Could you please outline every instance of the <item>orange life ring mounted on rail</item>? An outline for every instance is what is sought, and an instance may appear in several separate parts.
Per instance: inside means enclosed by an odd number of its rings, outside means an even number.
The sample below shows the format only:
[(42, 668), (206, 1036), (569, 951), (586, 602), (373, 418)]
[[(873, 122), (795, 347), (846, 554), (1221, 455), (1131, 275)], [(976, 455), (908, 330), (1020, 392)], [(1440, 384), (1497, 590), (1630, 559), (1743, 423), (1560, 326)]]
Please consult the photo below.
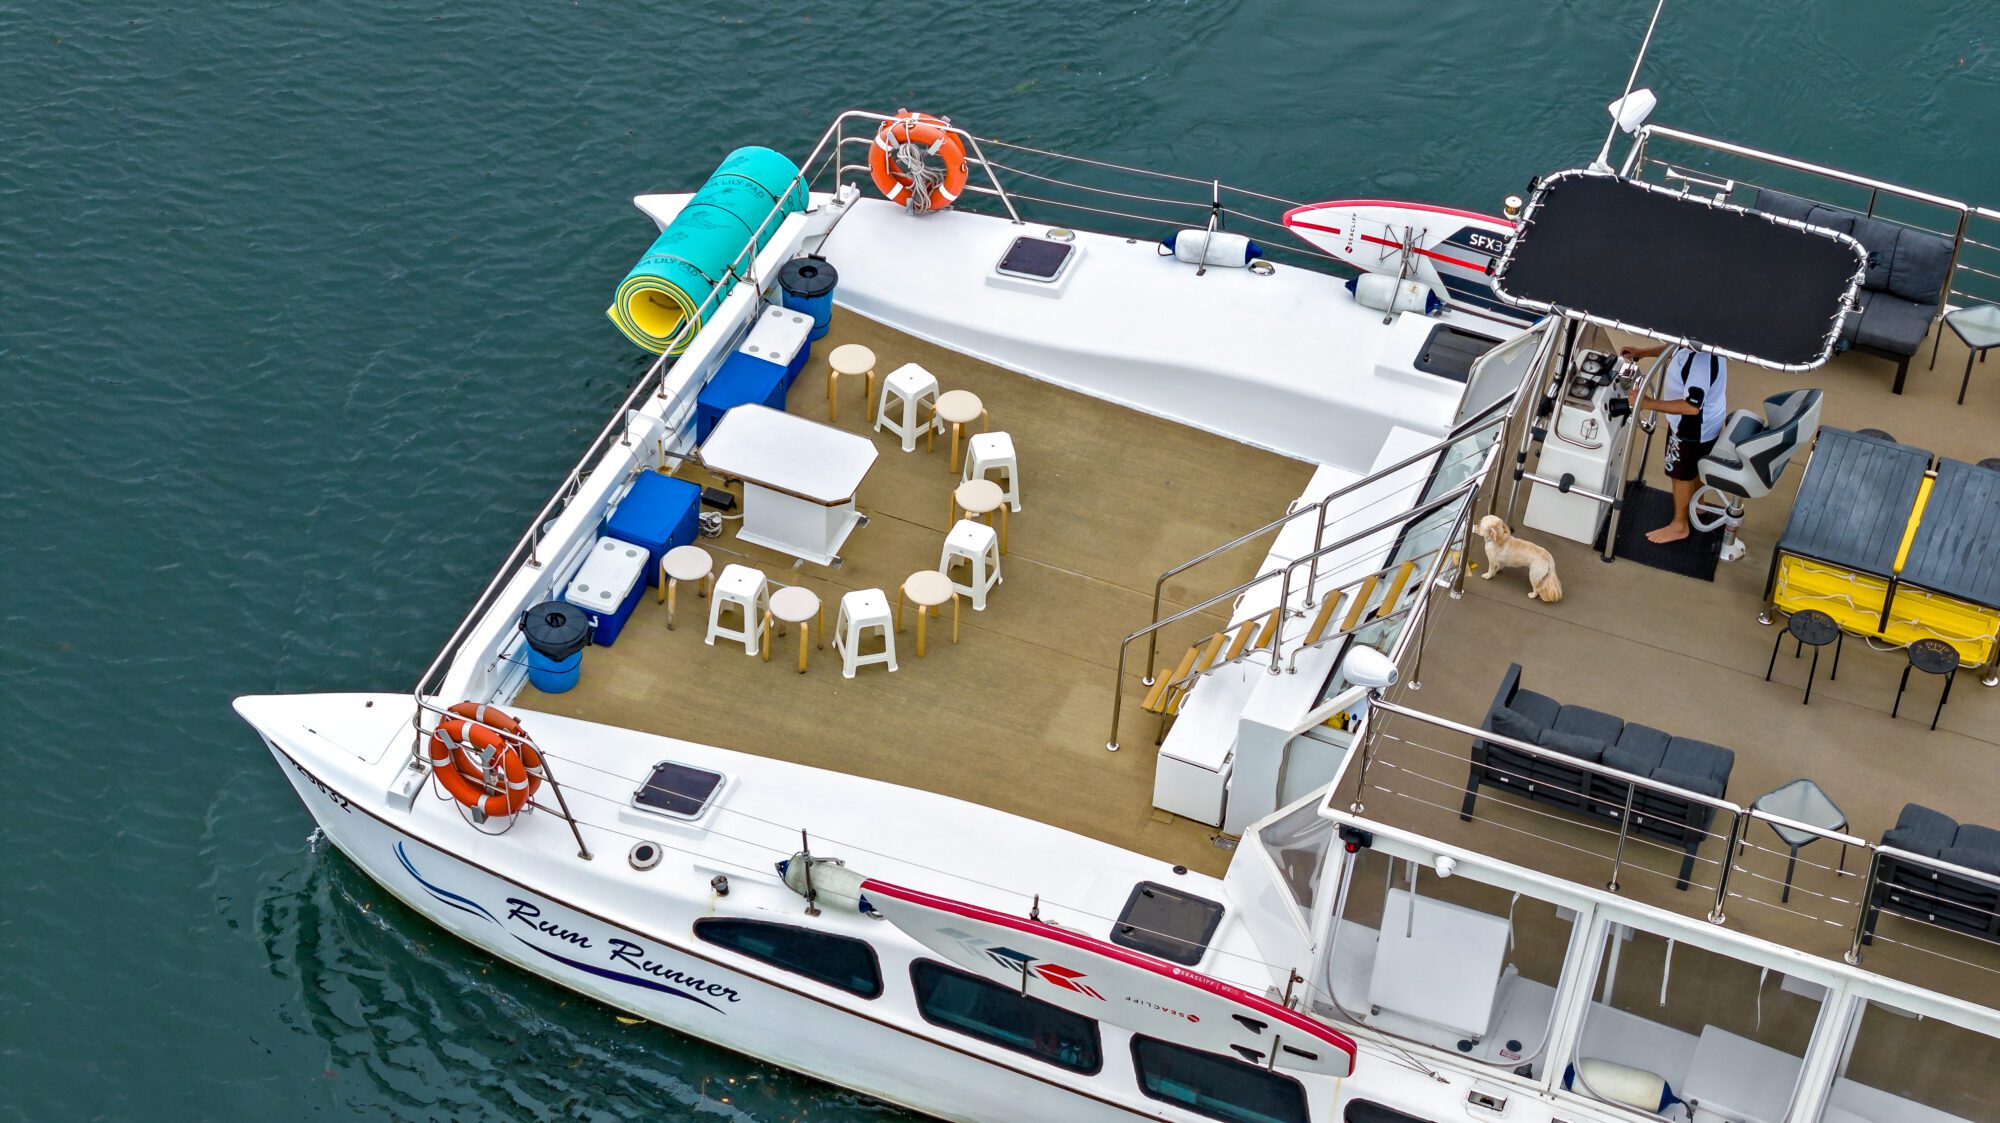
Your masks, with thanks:
[(524, 808), (545, 775), (541, 753), (516, 719), (494, 706), (461, 701), (447, 711), (454, 716), (439, 722), (429, 742), (427, 754), (435, 779), (457, 802), (493, 818), (511, 816)]
[[(900, 204), (915, 213), (948, 209), (964, 191), (969, 173), (964, 144), (946, 119), (904, 109), (881, 125), (868, 152), (872, 181), (888, 200)], [(915, 188), (919, 175), (930, 184), (928, 193), (919, 193)], [(929, 165), (925, 157), (936, 157), (942, 164), (942, 171)], [(911, 145), (917, 152), (898, 151)]]

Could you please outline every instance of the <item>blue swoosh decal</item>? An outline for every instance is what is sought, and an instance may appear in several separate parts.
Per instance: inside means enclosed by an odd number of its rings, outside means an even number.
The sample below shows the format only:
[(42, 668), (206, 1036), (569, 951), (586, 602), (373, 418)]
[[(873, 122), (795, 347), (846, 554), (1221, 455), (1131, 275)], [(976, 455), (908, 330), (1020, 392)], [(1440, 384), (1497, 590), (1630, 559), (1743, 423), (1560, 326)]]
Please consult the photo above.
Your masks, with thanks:
[[(657, 991), (695, 1002), (719, 1013), (719, 1008), (686, 992), (668, 985), (581, 962), (553, 952), (528, 941), (509, 931), (509, 935), (524, 946), (541, 954), (578, 970), (601, 977)], [(409, 859), (402, 840), (398, 840), (395, 846), (397, 856), (405, 869), (423, 888), (441, 902), (459, 910), (488, 920), (506, 930), (506, 926), (476, 901), (433, 884), (420, 874)]]

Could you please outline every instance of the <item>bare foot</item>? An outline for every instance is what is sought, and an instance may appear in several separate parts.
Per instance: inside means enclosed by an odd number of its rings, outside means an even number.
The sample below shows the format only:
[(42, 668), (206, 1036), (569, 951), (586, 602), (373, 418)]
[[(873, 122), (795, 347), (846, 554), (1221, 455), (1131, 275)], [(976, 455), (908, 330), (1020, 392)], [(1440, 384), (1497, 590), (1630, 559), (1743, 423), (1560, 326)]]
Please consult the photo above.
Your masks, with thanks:
[(1657, 544), (1667, 544), (1685, 539), (1689, 536), (1690, 528), (1687, 522), (1675, 521), (1651, 532), (1646, 535), (1648, 541)]

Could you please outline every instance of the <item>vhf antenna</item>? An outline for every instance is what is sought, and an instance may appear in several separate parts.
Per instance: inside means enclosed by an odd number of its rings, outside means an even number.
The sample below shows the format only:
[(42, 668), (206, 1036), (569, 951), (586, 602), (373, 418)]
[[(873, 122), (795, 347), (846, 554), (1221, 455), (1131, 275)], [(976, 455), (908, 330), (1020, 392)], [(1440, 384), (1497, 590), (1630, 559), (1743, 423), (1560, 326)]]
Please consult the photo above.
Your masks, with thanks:
[(1632, 94), (1635, 83), (1666, 0), (1657, 0), (1644, 37), (1632, 65), (1624, 91), (1619, 101), (1613, 105), (1612, 122), (1599, 153), (1592, 166), (1607, 171), (1611, 169), (1607, 159), (1620, 124), (1620, 110), (1624, 109), (1626, 100)]

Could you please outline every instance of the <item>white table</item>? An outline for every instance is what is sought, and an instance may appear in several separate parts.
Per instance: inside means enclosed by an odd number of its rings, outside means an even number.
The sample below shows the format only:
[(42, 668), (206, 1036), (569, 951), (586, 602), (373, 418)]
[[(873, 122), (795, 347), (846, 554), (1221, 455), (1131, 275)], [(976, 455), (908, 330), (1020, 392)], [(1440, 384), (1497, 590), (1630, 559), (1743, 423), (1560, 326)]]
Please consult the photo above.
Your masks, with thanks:
[(838, 564), (838, 552), (853, 529), (867, 521), (857, 510), (853, 498), (878, 455), (872, 440), (759, 405), (743, 405), (726, 412), (701, 448), (701, 461), (710, 471), (745, 482), (744, 524), (737, 538), (818, 564)]
[(1675, 1089), (1676, 1095), (1699, 1104), (1696, 1120), (1740, 1120), (1749, 1123), (1783, 1123), (1803, 1063), (1800, 1058), (1707, 1024), (1699, 1037), (1684, 1085)]

